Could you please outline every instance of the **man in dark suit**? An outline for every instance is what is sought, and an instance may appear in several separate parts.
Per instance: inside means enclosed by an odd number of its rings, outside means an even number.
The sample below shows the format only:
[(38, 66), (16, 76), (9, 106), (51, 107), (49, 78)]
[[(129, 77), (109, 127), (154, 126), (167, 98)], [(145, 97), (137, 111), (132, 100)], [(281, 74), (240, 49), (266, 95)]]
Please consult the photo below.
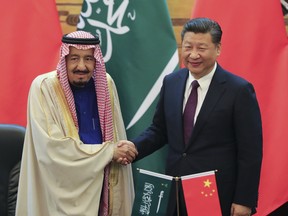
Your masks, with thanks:
[[(217, 184), (222, 214), (224, 216), (246, 216), (254, 213), (257, 206), (259, 182), (262, 158), (262, 126), (260, 112), (254, 89), (251, 83), (225, 70), (217, 63), (216, 59), (220, 55), (222, 30), (218, 23), (208, 18), (198, 18), (187, 21), (182, 32), (182, 51), (181, 58), (186, 67), (166, 76), (164, 79), (157, 108), (151, 126), (133, 141), (137, 147), (139, 153), (137, 161), (167, 144), (168, 148), (168, 153), (166, 167), (166, 175), (180, 176), (213, 170), (219, 170), (216, 174)], [(191, 82), (197, 80), (199, 86), (192, 87), (196, 89), (196, 110), (191, 122), (195, 124), (190, 127), (190, 131), (185, 142), (183, 132), (186, 127), (184, 113), (191, 90)], [(175, 194), (172, 194), (170, 200), (168, 212), (172, 215), (177, 215)], [(187, 215), (181, 186), (179, 195), (180, 203), (180, 216)], [(191, 113), (193, 108), (187, 108)]]

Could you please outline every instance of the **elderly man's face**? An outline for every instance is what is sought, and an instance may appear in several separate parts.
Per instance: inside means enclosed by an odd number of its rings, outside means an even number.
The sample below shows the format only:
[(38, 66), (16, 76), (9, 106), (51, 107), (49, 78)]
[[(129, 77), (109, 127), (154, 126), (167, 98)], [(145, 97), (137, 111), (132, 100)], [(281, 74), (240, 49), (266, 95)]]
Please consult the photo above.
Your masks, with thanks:
[(68, 79), (70, 83), (71, 84), (78, 87), (84, 87), (88, 82), (91, 79), (96, 62), (93, 53), (94, 53), (94, 49), (81, 50), (71, 46), (69, 48), (70, 52), (69, 53), (66, 57), (66, 64)]

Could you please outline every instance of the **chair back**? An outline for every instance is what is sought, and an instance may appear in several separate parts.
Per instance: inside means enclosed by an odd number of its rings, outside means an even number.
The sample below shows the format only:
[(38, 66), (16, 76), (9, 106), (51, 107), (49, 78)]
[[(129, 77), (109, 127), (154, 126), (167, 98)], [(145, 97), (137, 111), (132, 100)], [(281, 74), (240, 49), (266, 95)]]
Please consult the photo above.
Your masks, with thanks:
[(25, 134), (25, 128), (21, 126), (10, 124), (0, 124), (0, 216), (15, 215), (15, 211), (17, 196), (19, 177), (20, 168), (23, 146)]

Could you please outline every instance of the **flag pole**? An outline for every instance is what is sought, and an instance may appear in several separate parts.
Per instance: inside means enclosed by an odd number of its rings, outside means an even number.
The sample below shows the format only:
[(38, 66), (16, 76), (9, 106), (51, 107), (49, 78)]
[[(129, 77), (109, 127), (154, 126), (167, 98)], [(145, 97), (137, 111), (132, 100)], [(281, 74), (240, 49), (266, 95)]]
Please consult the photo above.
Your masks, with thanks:
[(180, 216), (179, 203), (179, 180), (180, 178), (179, 177), (175, 177), (176, 187), (176, 204), (177, 212), (177, 216)]

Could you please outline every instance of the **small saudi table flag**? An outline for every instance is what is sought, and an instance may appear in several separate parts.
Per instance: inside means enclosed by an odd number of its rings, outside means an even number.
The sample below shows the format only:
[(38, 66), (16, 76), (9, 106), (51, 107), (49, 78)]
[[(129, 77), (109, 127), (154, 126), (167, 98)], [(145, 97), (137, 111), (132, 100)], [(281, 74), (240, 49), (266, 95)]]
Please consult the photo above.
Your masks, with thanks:
[(173, 177), (141, 169), (138, 169), (139, 172), (136, 173), (137, 182), (136, 185), (135, 198), (132, 213), (133, 216), (149, 216), (147, 215), (154, 216), (166, 216), (167, 207), (170, 194), (171, 186), (172, 181)]

